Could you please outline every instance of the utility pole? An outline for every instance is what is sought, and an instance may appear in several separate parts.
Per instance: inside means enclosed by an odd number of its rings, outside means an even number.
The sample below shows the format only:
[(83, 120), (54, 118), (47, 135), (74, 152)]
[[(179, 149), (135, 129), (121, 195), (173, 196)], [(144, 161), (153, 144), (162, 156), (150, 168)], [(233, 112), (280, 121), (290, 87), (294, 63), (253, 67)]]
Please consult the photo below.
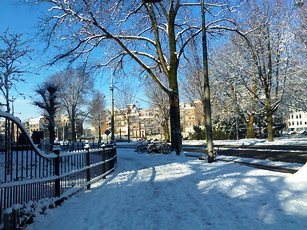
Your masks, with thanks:
[[(205, 24), (206, 26), (205, 9), (205, 5), (204, 0), (201, 0), (201, 8), (202, 30), (202, 43), (203, 65), (203, 70), (204, 86), (204, 90), (205, 104), (204, 102), (205, 110), (205, 121), (206, 135), (207, 147), (208, 163), (211, 163), (215, 161), (215, 158), (213, 148), (213, 138), (212, 125), (211, 112), (210, 91), (209, 79), (208, 60), (207, 38)], [(198, 158), (201, 160), (205, 160), (204, 154)]]
[(111, 94), (111, 140), (114, 144), (115, 137), (114, 134), (115, 130), (114, 123), (114, 90), (113, 77), (113, 73), (111, 68), (111, 82), (110, 86)]

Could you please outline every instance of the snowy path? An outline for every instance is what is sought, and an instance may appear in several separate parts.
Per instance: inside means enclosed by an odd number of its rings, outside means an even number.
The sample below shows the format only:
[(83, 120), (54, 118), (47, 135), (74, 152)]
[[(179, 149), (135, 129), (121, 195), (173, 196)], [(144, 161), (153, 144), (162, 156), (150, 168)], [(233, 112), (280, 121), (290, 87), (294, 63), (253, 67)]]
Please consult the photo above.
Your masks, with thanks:
[(130, 150), (118, 149), (118, 167), (115, 172), (99, 183), (90, 190), (76, 195), (64, 202), (61, 207), (48, 211), (46, 216), (37, 217), (34, 224), (27, 228), (32, 229), (134, 229), (254, 229), (307, 229), (307, 184), (305, 180), (300, 183), (296, 180), (292, 179), (293, 175), (256, 169), (229, 162), (217, 162), (210, 165), (191, 158), (179, 157), (172, 155), (156, 155), (138, 154)]

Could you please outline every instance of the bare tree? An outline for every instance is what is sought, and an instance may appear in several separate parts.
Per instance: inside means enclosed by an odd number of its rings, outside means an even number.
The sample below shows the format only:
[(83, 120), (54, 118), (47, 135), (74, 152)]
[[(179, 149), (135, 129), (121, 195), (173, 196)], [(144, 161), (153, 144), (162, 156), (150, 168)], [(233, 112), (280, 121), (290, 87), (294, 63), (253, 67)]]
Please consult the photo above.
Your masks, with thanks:
[[(180, 125), (179, 96), (178, 83), (178, 73), (179, 63), (184, 55), (184, 51), (186, 46), (192, 38), (200, 34), (203, 29), (199, 26), (201, 17), (194, 17), (191, 13), (195, 4), (185, 4), (184, 1), (176, 0), (162, 1), (156, 4), (148, 3), (139, 0), (123, 1), (119, 0), (113, 1), (79, 0), (75, 1), (53, 0), (31, 0), (33, 2), (50, 4), (49, 15), (43, 26), (49, 45), (52, 40), (57, 42), (62, 51), (65, 46), (64, 52), (62, 52), (53, 59), (52, 63), (62, 59), (67, 59), (73, 61), (82, 56), (89, 59), (91, 52), (102, 44), (108, 44), (110, 48), (106, 54), (110, 58), (103, 66), (116, 61), (120, 65), (127, 61), (133, 60), (142, 70), (148, 73), (160, 88), (168, 94), (170, 103), (170, 117), (172, 145), (176, 150), (179, 155), (182, 148), (182, 139)], [(217, 20), (207, 24), (207, 29), (211, 28), (219, 24), (226, 24), (228, 20)], [(207, 3), (207, 6), (218, 7), (222, 7), (223, 11), (230, 9), (227, 4), (213, 4)], [(166, 79), (166, 85), (161, 81), (160, 76)]]
[[(263, 105), (266, 113), (267, 125), (268, 141), (273, 141), (273, 115), (277, 110), (283, 100), (287, 78), (290, 70), (290, 62), (289, 49), (293, 38), (289, 32), (293, 15), (292, 7), (283, 2), (277, 1), (270, 1), (269, 5), (267, 0), (257, 2), (252, 2), (244, 9), (244, 13), (246, 20), (239, 26), (243, 29), (236, 30), (242, 39), (238, 37), (236, 41), (237, 45), (245, 52), (249, 54), (249, 58), (256, 69), (255, 74), (259, 80), (260, 84), (258, 86), (259, 94), (254, 93), (255, 98)], [(250, 87), (248, 87), (249, 91), (253, 93)]]
[(105, 97), (100, 91), (96, 90), (94, 93), (92, 101), (90, 102), (89, 109), (89, 117), (92, 124), (96, 131), (97, 127), (98, 129), (98, 140), (100, 143), (102, 139), (101, 135), (101, 131), (106, 120), (106, 106)]
[(58, 95), (61, 102), (62, 107), (67, 113), (71, 126), (71, 140), (76, 142), (76, 121), (78, 117), (84, 114), (84, 106), (88, 104), (90, 94), (93, 88), (94, 79), (82, 68), (74, 69), (70, 68), (51, 76), (50, 80), (58, 84), (59, 86), (59, 93)]
[(11, 92), (12, 88), (18, 92), (16, 85), (17, 82), (22, 82), (25, 80), (20, 77), (28, 71), (27, 68), (27, 63), (24, 63), (25, 60), (30, 59), (30, 55), (32, 51), (29, 46), (29, 41), (23, 41), (21, 34), (17, 34), (11, 33), (8, 30), (3, 33), (5, 34), (0, 35), (0, 90), (5, 101), (0, 103), (0, 106), (6, 106), (6, 112), (10, 113), (11, 111), (10, 102), (15, 100), (11, 98)]
[(43, 115), (48, 121), (48, 127), (50, 144), (52, 145), (54, 144), (55, 136), (56, 136), (55, 131), (55, 117), (57, 112), (59, 108), (59, 103), (57, 98), (57, 94), (59, 89), (58, 84), (48, 81), (42, 83), (42, 85), (38, 85), (36, 91), (35, 89), (36, 94), (41, 98), (34, 100), (33, 99), (33, 104), (37, 106), (43, 111)]
[(156, 108), (158, 112), (157, 116), (157, 120), (158, 120), (160, 125), (162, 126), (163, 130), (164, 139), (166, 140), (170, 140), (170, 133), (169, 128), (170, 130), (169, 123), (170, 119), (168, 118), (170, 117), (169, 102), (167, 94), (161, 89), (155, 85), (152, 81), (148, 80), (145, 84), (145, 93), (151, 102), (151, 107)]
[(225, 46), (216, 48), (216, 52), (214, 52), (212, 64), (212, 73), (214, 77), (213, 84), (214, 92), (214, 96), (221, 109), (218, 111), (230, 112), (234, 116), (238, 116), (243, 122), (247, 130), (246, 138), (254, 138), (254, 127), (255, 115), (261, 111), (261, 107), (255, 96), (256, 95), (260, 96), (258, 90), (259, 81), (255, 74), (255, 67), (251, 65), (248, 58), (241, 52), (236, 47), (233, 43), (230, 42), (225, 44)]
[(120, 86), (116, 87), (115, 86), (116, 92), (116, 101), (115, 105), (117, 109), (118, 114), (124, 119), (127, 125), (127, 128), (128, 142), (130, 142), (131, 130), (131, 126), (136, 122), (135, 118), (136, 117), (131, 114), (136, 108), (135, 107), (136, 99), (134, 87), (129, 83), (125, 83)]
[(291, 57), (291, 71), (288, 72), (292, 75), (287, 80), (287, 87), (285, 91), (285, 98), (288, 99), (283, 103), (285, 104), (284, 109), (292, 111), (295, 110), (300, 110), (307, 111), (307, 95), (306, 91), (307, 87), (306, 74), (307, 68), (306, 64), (307, 42), (306, 38), (307, 28), (306, 6), (303, 6), (304, 1), (297, 1), (296, 7), (297, 5), (296, 13), (295, 17), (290, 29), (294, 37), (291, 48), (289, 52)]

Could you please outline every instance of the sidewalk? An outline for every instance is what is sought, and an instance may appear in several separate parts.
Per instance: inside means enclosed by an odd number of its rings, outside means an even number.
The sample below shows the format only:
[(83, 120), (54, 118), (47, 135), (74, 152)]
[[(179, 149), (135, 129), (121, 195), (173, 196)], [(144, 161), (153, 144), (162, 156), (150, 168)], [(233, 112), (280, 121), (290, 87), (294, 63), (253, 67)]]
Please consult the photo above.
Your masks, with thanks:
[(67, 229), (82, 230), (87, 229), (96, 230), (119, 230), (170, 229), (183, 230), (206, 229), (243, 229), (247, 230), (260, 229), (307, 229), (307, 178), (304, 176), (297, 178), (304, 181), (294, 180), (293, 174), (276, 172), (249, 167), (232, 162), (220, 161), (211, 164), (181, 155), (169, 154), (140, 154), (130, 150), (118, 149), (118, 168), (110, 176), (96, 184), (91, 189), (80, 193), (68, 199), (59, 207), (48, 210), (45, 215), (37, 214), (34, 225), (29, 225), (28, 229), (39, 229), (58, 230)]

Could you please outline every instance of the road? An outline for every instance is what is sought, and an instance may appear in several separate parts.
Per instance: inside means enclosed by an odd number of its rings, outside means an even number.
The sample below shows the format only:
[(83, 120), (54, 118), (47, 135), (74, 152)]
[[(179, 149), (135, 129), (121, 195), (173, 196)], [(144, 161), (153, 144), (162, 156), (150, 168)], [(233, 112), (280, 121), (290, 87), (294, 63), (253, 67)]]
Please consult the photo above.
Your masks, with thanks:
[[(262, 159), (266, 159), (274, 161), (279, 161), (304, 164), (307, 160), (307, 145), (247, 145), (215, 145), (215, 151), (220, 155), (236, 156), (241, 157), (253, 158)], [(189, 152), (200, 152), (204, 151), (205, 147), (204, 145), (183, 145), (183, 150)], [(117, 148), (135, 148), (135, 145), (118, 145)]]
[[(307, 162), (307, 146), (301, 145), (303, 146), (279, 145), (264, 145), (250, 146), (220, 145), (216, 145), (215, 150), (219, 155), (232, 156), (260, 159), (267, 159), (273, 161), (277, 161), (306, 164), (304, 163)], [(275, 166), (264, 165), (252, 163), (240, 162), (236, 162), (242, 164), (243, 164), (262, 169), (280, 172), (289, 173), (294, 173), (298, 170), (293, 169)], [(185, 151), (193, 152), (197, 153), (205, 150), (205, 146), (187, 146), (187, 145), (183, 147)]]
[[(223, 155), (243, 157), (252, 158), (262, 159), (266, 159), (274, 161), (279, 161), (295, 163), (300, 163), (304, 164), (307, 160), (307, 146), (305, 145), (298, 146), (288, 145), (254, 145), (250, 146), (238, 145), (216, 145), (215, 150), (219, 155)], [(205, 146), (196, 146), (198, 145), (191, 146), (183, 145), (184, 151), (200, 152), (204, 150)]]
[(233, 148), (220, 148), (216, 151), (221, 155), (235, 156), (261, 159), (267, 159), (273, 161), (279, 161), (304, 164), (307, 160), (307, 152), (305, 151), (293, 150), (286, 150), (278, 149), (280, 150), (268, 149), (263, 149)]

